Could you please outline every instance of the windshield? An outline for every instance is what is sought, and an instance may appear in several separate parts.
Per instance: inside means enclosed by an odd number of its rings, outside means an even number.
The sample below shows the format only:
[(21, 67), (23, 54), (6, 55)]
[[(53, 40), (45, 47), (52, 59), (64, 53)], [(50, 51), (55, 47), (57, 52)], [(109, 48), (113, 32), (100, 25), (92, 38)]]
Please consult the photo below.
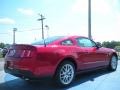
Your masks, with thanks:
[(55, 37), (50, 37), (43, 40), (42, 40), (32, 43), (32, 45), (42, 45), (46, 44), (47, 45), (61, 38), (63, 38), (63, 36), (53, 36)]

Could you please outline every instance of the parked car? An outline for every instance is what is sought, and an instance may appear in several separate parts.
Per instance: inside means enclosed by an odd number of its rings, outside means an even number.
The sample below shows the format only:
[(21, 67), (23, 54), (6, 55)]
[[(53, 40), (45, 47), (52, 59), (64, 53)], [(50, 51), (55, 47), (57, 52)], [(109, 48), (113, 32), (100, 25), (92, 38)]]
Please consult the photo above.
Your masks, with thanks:
[(56, 37), (51, 37), (41, 41), (33, 43), (32, 45), (20, 44), (12, 45), (9, 50), (5, 58), (5, 72), (21, 78), (26, 79), (26, 78), (29, 80), (39, 78), (48, 77), (54, 78), (54, 80), (58, 85), (62, 86), (66, 86), (71, 84), (74, 79), (76, 74), (83, 72), (85, 72), (89, 70), (93, 70), (102, 68), (106, 68), (111, 71), (115, 71), (117, 67), (118, 61), (118, 57), (115, 50), (102, 47), (99, 43), (95, 43), (94, 41), (89, 39), (85, 37), (79, 36), (54, 36)]
[(2, 56), (5, 57), (6, 53), (7, 55), (8, 49), (6, 46), (5, 48), (3, 48), (2, 52)]

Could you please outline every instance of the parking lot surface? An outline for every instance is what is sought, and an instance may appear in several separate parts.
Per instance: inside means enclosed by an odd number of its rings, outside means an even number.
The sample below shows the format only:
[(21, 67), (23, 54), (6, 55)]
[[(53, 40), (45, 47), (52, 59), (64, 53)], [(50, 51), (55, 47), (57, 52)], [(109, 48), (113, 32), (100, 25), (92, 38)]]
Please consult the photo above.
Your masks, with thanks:
[(63, 88), (56, 87), (55, 85), (51, 83), (53, 81), (51, 80), (45, 80), (35, 81), (31, 83), (27, 83), (27, 82), (19, 78), (13, 76), (9, 74), (4, 73), (4, 72), (2, 69), (0, 72), (0, 90), (60, 90), (60, 89), (64, 90), (68, 89), (66, 90), (120, 90), (120, 62), (119, 60), (117, 71), (113, 72), (109, 72), (106, 70), (98, 70), (93, 72), (85, 73), (87, 74), (82, 74), (77, 76), (74, 81), (69, 87)]
[(4, 58), (0, 58), (0, 71), (3, 70), (4, 62)]

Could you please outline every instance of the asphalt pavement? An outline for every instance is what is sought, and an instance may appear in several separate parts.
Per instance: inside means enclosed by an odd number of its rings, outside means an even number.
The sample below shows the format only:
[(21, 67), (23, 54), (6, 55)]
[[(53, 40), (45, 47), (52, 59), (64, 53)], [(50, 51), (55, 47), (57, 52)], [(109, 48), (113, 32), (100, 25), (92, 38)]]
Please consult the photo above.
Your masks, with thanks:
[(4, 58), (0, 58), (0, 71), (3, 70), (4, 64)]
[(78, 75), (70, 86), (65, 88), (61, 88), (57, 87), (53, 84), (52, 83), (51, 84), (52, 80), (45, 80), (35, 81), (31, 83), (27, 83), (27, 82), (19, 78), (13, 76), (9, 74), (4, 73), (4, 70), (0, 71), (0, 90), (11, 90), (9, 89), (14, 90), (62, 90), (60, 89), (64, 90), (68, 89), (66, 90), (120, 90), (120, 60), (118, 66), (118, 67), (116, 71), (112, 72), (110, 72), (106, 70), (99, 70), (92, 72), (91, 72), (84, 74)]

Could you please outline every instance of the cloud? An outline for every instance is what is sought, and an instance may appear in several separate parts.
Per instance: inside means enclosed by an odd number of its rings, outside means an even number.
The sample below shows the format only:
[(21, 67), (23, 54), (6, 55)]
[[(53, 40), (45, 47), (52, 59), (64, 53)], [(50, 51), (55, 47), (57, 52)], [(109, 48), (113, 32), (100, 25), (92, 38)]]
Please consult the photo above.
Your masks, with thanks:
[(0, 24), (8, 24), (6, 25), (11, 24), (15, 24), (15, 21), (13, 19), (7, 18), (0, 18)]
[(25, 15), (30, 16), (32, 16), (36, 13), (31, 9), (18, 8), (17, 11)]

